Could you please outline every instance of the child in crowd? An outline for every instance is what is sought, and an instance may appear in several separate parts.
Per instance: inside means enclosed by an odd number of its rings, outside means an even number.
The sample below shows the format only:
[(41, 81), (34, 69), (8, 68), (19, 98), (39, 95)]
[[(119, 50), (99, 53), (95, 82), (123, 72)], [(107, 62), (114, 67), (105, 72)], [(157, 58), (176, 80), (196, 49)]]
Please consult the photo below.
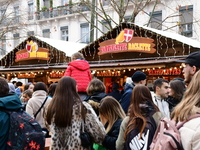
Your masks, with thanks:
[(65, 76), (69, 76), (75, 79), (77, 83), (78, 93), (82, 100), (84, 100), (87, 95), (86, 93), (86, 89), (89, 83), (92, 79), (91, 73), (90, 71), (90, 67), (89, 63), (85, 60), (84, 55), (79, 52), (72, 54), (71, 59), (72, 61), (69, 63), (64, 75)]
[(29, 99), (32, 97), (32, 93), (34, 93), (30, 90), (25, 90), (22, 95), (21, 98), (22, 104), (25, 111), (26, 107), (26, 103), (27, 104)]

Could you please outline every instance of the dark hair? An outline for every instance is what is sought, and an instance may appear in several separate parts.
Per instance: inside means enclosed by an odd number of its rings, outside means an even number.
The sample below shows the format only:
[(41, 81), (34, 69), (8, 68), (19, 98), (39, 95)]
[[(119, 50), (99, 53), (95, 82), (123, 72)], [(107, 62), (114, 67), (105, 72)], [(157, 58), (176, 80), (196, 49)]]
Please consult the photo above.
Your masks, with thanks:
[(58, 83), (53, 83), (51, 84), (50, 85), (48, 95), (52, 96), (52, 98), (55, 92), (56, 87)]
[(156, 92), (156, 88), (157, 86), (161, 88), (161, 87), (163, 84), (163, 82), (169, 83), (170, 82), (162, 78), (158, 78), (160, 79), (156, 79), (153, 84), (153, 88), (154, 92)]
[(0, 96), (3, 96), (8, 94), (9, 92), (9, 87), (8, 83), (4, 78), (0, 77)]
[(23, 83), (19, 81), (17, 82), (16, 83), (17, 88), (18, 86), (22, 86), (23, 84)]
[(96, 92), (104, 92), (105, 94), (106, 90), (104, 83), (100, 80), (98, 79), (92, 79), (89, 84), (86, 90), (88, 95), (92, 95)]
[(24, 91), (27, 90), (28, 90), (28, 89), (31, 84), (32, 83), (27, 83), (24, 87)]
[[(142, 85), (138, 85), (136, 86), (135, 86), (132, 92), (131, 101), (130, 99), (130, 104), (128, 112), (128, 114), (130, 118), (124, 135), (125, 139), (130, 132), (137, 127), (139, 127), (138, 128), (140, 132), (140, 139), (146, 125), (146, 119), (145, 114), (146, 116), (149, 112), (150, 109), (150, 111), (152, 110), (159, 111), (158, 107), (153, 103), (152, 97), (150, 91), (147, 86)], [(144, 104), (146, 106), (143, 106)], [(141, 119), (136, 119), (139, 118)], [(141, 105), (142, 103), (143, 105)]]
[(34, 92), (38, 90), (43, 90), (47, 92), (48, 92), (46, 84), (43, 82), (37, 82), (35, 85), (33, 90)]
[(15, 84), (16, 82), (17, 81), (12, 81), (12, 84)]
[(76, 86), (76, 82), (73, 78), (66, 76), (60, 79), (56, 87), (54, 95), (48, 107), (47, 112), (45, 118), (48, 124), (51, 124), (52, 119), (54, 118), (54, 122), (56, 126), (61, 127), (66, 127), (71, 125), (72, 118), (72, 114), (74, 107), (73, 107), (76, 102), (77, 105), (76, 110), (77, 112), (78, 110), (77, 115), (80, 115), (81, 114), (84, 119), (85, 117), (86, 112), (85, 110), (81, 100), (77, 92)]
[(173, 95), (174, 99), (175, 99), (179, 101), (182, 99), (185, 89), (185, 86), (183, 82), (177, 79), (175, 80), (170, 81), (169, 85), (170, 83), (170, 87), (174, 92), (174, 97)]

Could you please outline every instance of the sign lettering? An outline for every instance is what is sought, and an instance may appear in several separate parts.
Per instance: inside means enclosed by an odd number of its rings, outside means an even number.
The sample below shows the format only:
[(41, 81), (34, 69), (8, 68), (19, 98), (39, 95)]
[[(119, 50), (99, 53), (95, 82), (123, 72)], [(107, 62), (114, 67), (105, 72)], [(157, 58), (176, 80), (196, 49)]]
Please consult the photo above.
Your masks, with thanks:
[(129, 52), (136, 52), (149, 53), (153, 53), (156, 51), (154, 47), (155, 46), (154, 41), (153, 39), (141, 37), (134, 37), (134, 30), (130, 29), (126, 29), (122, 30), (116, 38), (117, 39), (112, 39), (105, 41), (104, 41), (99, 44), (101, 46), (98, 48), (99, 52), (98, 54), (101, 55), (109, 53)]

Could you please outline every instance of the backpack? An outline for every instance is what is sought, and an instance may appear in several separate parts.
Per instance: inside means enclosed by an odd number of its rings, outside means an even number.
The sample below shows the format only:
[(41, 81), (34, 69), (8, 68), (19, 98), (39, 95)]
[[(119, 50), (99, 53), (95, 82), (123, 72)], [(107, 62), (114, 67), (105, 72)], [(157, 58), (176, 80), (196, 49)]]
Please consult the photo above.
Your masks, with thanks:
[(178, 128), (176, 126), (175, 121), (171, 120), (170, 120), (167, 118), (163, 118), (161, 119), (155, 134), (153, 140), (153, 141), (150, 146), (150, 150), (183, 150), (181, 142), (180, 134)]
[(10, 123), (8, 139), (7, 143), (6, 150), (20, 150), (24, 149), (31, 150), (44, 150), (45, 145), (45, 141), (44, 134), (42, 131), (42, 129), (38, 122), (37, 122), (28, 114), (21, 108), (20, 108), (16, 110), (9, 110), (4, 108), (0, 108), (0, 111), (4, 111), (6, 113), (10, 116)]
[(138, 128), (133, 129), (127, 136), (125, 143), (125, 149), (128, 150), (149, 150), (149, 147), (151, 143), (153, 138), (156, 131), (157, 126), (155, 121), (152, 115), (156, 112), (154, 110), (154, 112), (149, 114), (146, 118), (147, 119), (146, 124), (146, 126), (142, 135), (142, 137), (139, 141), (140, 133)]
[(191, 116), (186, 120), (177, 125), (175, 123), (173, 120), (170, 120), (166, 118), (161, 119), (161, 120), (158, 127), (156, 132), (154, 136), (152, 144), (150, 146), (150, 150), (183, 150), (182, 144), (181, 143), (181, 139), (179, 130), (184, 124), (190, 120), (195, 118), (200, 117), (200, 114), (196, 114), (196, 115)]

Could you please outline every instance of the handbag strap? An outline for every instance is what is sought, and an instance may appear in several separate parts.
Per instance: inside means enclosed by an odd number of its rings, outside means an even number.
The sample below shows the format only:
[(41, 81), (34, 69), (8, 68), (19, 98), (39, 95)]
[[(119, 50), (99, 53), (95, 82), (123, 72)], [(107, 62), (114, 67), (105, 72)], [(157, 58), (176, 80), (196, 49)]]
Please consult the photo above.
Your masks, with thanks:
[(47, 96), (46, 98), (39, 109), (38, 110), (34, 116), (35, 119), (36, 117), (43, 107), (46, 102), (48, 98)]
[(84, 133), (84, 120), (82, 119), (81, 123), (82, 133)]

